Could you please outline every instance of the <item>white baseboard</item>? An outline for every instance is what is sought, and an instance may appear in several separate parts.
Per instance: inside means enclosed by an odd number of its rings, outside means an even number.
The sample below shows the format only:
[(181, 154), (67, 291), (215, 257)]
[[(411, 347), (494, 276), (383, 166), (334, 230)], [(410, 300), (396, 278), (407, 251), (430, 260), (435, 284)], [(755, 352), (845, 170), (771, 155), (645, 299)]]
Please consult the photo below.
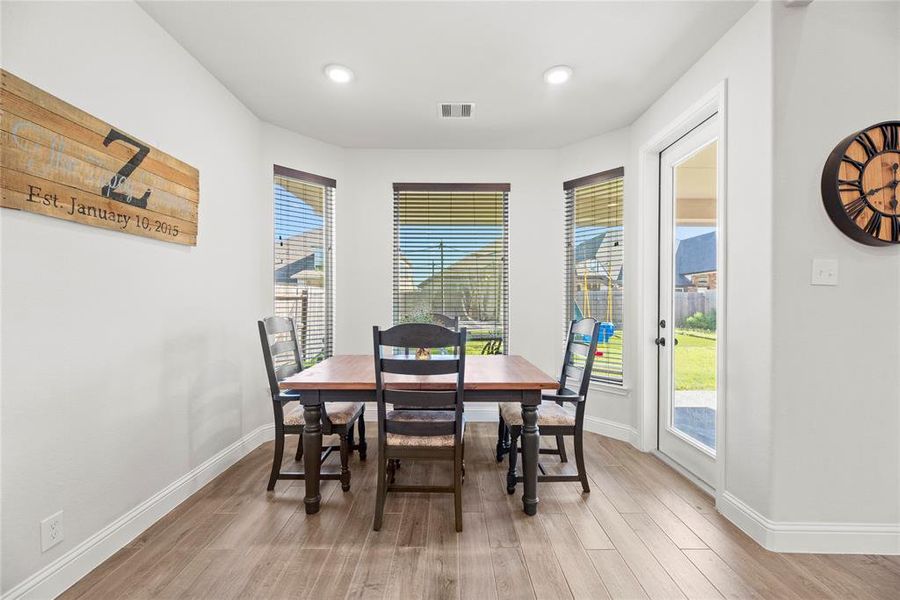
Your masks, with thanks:
[(618, 440), (627, 442), (638, 448), (638, 433), (636, 429), (630, 426), (620, 423), (588, 415), (584, 416), (584, 430), (595, 433)]
[(189, 497), (261, 444), (274, 438), (274, 425), (268, 424), (254, 430), (190, 471), (117, 519), (66, 553), (2, 595), (2, 600), (37, 599), (50, 599), (59, 595)]
[(773, 521), (762, 515), (726, 490), (717, 500), (717, 509), (726, 517), (766, 549), (776, 552), (801, 553), (878, 554), (900, 555), (900, 524), (840, 523), (810, 522), (783, 522)]

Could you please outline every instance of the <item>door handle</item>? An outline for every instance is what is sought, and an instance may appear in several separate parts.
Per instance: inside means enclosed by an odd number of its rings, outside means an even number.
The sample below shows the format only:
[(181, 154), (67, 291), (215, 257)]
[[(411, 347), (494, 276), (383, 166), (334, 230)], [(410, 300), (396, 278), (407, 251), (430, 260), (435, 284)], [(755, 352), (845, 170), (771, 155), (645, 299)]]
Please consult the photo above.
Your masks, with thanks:
[(659, 337), (655, 339), (655, 344), (658, 346), (664, 346), (666, 345), (666, 341), (664, 337)]

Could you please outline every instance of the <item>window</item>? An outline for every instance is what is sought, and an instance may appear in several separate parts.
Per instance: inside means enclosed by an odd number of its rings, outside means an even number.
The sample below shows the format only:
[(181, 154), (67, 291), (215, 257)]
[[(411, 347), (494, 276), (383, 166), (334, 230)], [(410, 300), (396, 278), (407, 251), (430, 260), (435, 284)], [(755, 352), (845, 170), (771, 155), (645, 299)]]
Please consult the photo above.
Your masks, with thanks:
[(622, 385), (623, 379), (623, 332), (624, 253), (623, 192), (624, 168), (620, 168), (564, 182), (566, 226), (565, 240), (566, 258), (566, 295), (565, 300), (567, 321), (591, 316), (602, 323), (592, 375), (593, 380)]
[(467, 354), (498, 354), (507, 352), (508, 328), (508, 184), (423, 184), (395, 183), (394, 188), (394, 258), (393, 262), (394, 322), (430, 322), (448, 326), (458, 319), (458, 324), (468, 328)]
[(304, 364), (308, 366), (331, 356), (333, 352), (333, 313), (334, 299), (333, 270), (334, 202), (336, 182), (330, 179), (275, 165), (274, 170), (274, 288), (275, 314), (293, 318)]

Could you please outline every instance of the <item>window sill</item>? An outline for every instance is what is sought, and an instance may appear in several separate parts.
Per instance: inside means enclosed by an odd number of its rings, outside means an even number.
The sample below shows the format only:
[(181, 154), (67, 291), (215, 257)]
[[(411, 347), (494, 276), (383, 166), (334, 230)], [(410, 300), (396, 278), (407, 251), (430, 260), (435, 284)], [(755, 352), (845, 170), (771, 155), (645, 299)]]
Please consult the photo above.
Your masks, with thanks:
[(630, 396), (631, 392), (630, 388), (623, 386), (593, 381), (590, 384), (590, 390), (611, 395), (626, 396)]

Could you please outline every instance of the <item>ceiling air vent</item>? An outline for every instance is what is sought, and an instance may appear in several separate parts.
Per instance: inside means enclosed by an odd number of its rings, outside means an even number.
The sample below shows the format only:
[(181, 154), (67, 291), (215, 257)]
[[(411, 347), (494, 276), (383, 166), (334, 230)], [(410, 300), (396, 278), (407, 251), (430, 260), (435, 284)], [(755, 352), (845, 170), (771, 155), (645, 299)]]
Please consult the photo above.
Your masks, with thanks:
[(445, 119), (464, 118), (471, 118), (474, 106), (474, 103), (460, 102), (443, 102), (439, 104), (439, 113), (440, 117)]

